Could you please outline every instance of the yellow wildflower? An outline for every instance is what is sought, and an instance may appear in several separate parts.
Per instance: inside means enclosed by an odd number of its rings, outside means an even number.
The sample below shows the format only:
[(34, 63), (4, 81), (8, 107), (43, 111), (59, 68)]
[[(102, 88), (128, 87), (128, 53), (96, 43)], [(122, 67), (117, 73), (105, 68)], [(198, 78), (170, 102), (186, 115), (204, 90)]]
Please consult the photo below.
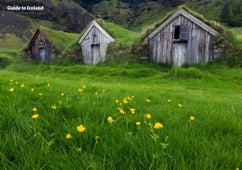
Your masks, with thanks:
[(136, 109), (134, 108), (130, 108), (130, 110), (131, 114), (135, 114)]
[(35, 107), (32, 109), (35, 113), (37, 110), (37, 108)]
[(68, 139), (72, 138), (71, 134), (67, 133), (69, 134), (66, 134), (66, 139)]
[(15, 83), (16, 85), (20, 83), (18, 82), (17, 80)]
[(62, 93), (61, 92), (61, 96), (64, 96), (66, 94)]
[(12, 92), (14, 91), (14, 88), (11, 88), (7, 91)]
[(190, 116), (189, 119), (189, 121), (194, 121), (195, 119), (195, 117), (194, 116)]
[(85, 90), (80, 88), (79, 87), (78, 92), (79, 92), (81, 93)]
[(77, 127), (77, 131), (80, 132), (84, 132), (86, 129), (82, 124), (78, 126)]
[(146, 102), (149, 103), (152, 101), (150, 99), (146, 99)]
[(139, 121), (138, 120), (135, 124), (137, 125), (135, 126), (140, 126), (141, 122)]
[(85, 89), (86, 87), (86, 85), (83, 85), (82, 88)]
[(182, 104), (178, 104), (178, 107), (181, 108), (184, 106)]
[(57, 102), (60, 104), (62, 104), (62, 101)]
[(55, 104), (50, 107), (54, 110), (57, 109), (57, 106)]
[(123, 101), (124, 104), (127, 104), (128, 102), (127, 98), (124, 98)]
[(31, 92), (34, 92), (36, 90), (33, 88), (31, 88)]
[(12, 78), (10, 81), (11, 82), (13, 82)]
[(171, 99), (168, 99), (167, 102), (170, 103), (171, 103)]
[(43, 96), (43, 93), (39, 93), (39, 96)]
[(163, 125), (159, 122), (155, 123), (155, 125), (153, 126), (156, 130), (157, 129), (163, 128)]
[(98, 92), (96, 92), (95, 95), (98, 95)]
[(125, 112), (122, 108), (118, 108), (119, 110), (120, 115), (121, 114), (125, 114)]
[(116, 105), (119, 101), (117, 98), (115, 101)]
[(33, 120), (34, 119), (37, 119), (39, 116), (39, 114), (36, 114), (32, 115)]
[(50, 84), (48, 82), (47, 87), (50, 87)]
[(151, 118), (151, 114), (148, 113), (144, 116), (148, 119), (150, 119)]
[(133, 99), (131, 97), (127, 97), (127, 98), (129, 101)]
[(21, 88), (25, 88), (23, 87), (26, 85), (22, 84), (20, 86)]
[(113, 123), (114, 121), (112, 117), (110, 115), (107, 119), (107, 120), (109, 123)]

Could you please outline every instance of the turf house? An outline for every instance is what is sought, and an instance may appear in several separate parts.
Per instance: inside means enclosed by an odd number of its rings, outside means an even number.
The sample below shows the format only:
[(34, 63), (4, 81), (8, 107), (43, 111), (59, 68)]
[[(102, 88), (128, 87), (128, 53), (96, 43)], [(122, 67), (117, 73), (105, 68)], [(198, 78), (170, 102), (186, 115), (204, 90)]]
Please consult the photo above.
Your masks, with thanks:
[(115, 41), (99, 24), (95, 21), (94, 20), (84, 33), (79, 41), (79, 43), (81, 46), (82, 53), (83, 59), (83, 63), (86, 64), (96, 64), (100, 62), (105, 61), (106, 57), (106, 50), (109, 43)]
[(185, 10), (184, 9), (180, 9), (167, 19), (161, 23), (158, 27), (145, 38), (145, 41), (148, 45), (148, 57), (149, 61), (154, 62), (161, 62), (168, 63), (175, 66), (181, 66), (184, 64), (189, 64), (206, 63), (212, 60), (217, 57), (216, 53), (218, 50), (214, 44), (214, 39), (212, 38), (220, 33), (211, 27), (204, 22)]

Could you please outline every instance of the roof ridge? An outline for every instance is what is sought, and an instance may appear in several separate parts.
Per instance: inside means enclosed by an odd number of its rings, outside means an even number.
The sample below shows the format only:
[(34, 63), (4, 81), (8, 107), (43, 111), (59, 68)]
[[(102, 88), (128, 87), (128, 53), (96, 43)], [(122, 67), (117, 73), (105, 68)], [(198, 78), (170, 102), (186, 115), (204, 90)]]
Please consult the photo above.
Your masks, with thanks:
[(113, 38), (107, 33), (108, 32), (103, 29), (105, 28), (102, 28), (94, 19), (91, 24), (82, 36), (78, 43), (81, 44), (79, 43), (83, 43), (82, 42), (94, 26), (100, 30), (110, 41), (115, 41), (114, 38)]

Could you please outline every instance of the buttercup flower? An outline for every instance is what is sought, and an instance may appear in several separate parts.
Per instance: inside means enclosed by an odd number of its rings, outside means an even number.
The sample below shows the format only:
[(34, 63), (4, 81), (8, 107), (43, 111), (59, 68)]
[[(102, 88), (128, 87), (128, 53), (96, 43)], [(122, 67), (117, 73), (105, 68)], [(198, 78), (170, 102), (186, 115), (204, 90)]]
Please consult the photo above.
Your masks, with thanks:
[(39, 96), (43, 96), (43, 93), (39, 93)]
[(32, 115), (33, 120), (34, 119), (37, 119), (39, 116), (39, 114), (36, 114)]
[(81, 93), (85, 90), (80, 88), (79, 87), (78, 92), (79, 92)]
[(146, 99), (146, 102), (149, 103), (152, 101), (150, 99)]
[(181, 108), (184, 106), (182, 104), (178, 104), (178, 107)]
[(78, 126), (77, 127), (77, 131), (80, 132), (84, 132), (86, 129), (82, 124)]
[(170, 103), (171, 103), (171, 99), (168, 99), (167, 102)]
[(35, 113), (37, 110), (37, 108), (35, 107), (32, 109)]
[(116, 105), (119, 101), (117, 98), (115, 101)]
[(123, 101), (124, 104), (127, 104), (128, 102), (127, 98), (124, 98)]
[(130, 108), (130, 110), (131, 114), (135, 114), (136, 109), (134, 108)]
[(139, 121), (138, 120), (135, 124), (137, 125), (135, 126), (140, 126), (141, 122)]
[(50, 84), (48, 82), (47, 87), (50, 87)]
[(11, 88), (7, 91), (12, 92), (14, 91), (14, 88)]
[(156, 130), (157, 129), (163, 128), (163, 125), (159, 122), (155, 123), (155, 125), (153, 126)]
[(122, 108), (118, 108), (119, 110), (120, 115), (121, 114), (125, 114), (125, 112)]
[(72, 138), (71, 134), (66, 134), (66, 139), (68, 139)]
[(54, 110), (57, 109), (57, 106), (55, 104), (50, 107)]
[(20, 86), (21, 88), (25, 88), (23, 87), (26, 85), (22, 84)]
[(151, 117), (151, 113), (150, 115), (149, 113), (144, 116), (148, 119), (152, 118)]
[(64, 93), (61, 93), (61, 96), (64, 96)]
[(31, 88), (31, 92), (34, 92), (36, 90), (33, 88)]
[(127, 98), (129, 101), (133, 99), (131, 97), (127, 97)]
[(113, 123), (114, 121), (112, 117), (110, 115), (107, 119), (107, 120), (109, 123)]
[(85, 89), (86, 87), (86, 85), (83, 85), (82, 88)]
[(190, 116), (189, 119), (189, 121), (194, 121), (195, 119), (195, 117), (194, 116)]

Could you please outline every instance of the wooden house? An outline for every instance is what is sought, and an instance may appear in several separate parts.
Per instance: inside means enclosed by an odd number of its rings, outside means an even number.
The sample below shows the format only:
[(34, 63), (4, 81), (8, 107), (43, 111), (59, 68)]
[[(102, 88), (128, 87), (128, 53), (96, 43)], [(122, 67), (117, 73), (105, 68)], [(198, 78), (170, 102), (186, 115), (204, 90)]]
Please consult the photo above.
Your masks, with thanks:
[(157, 28), (146, 37), (144, 41), (148, 43), (148, 57), (149, 61), (154, 62), (161, 62), (168, 63), (175, 66), (182, 66), (183, 64), (187, 64), (206, 63), (213, 60), (214, 56), (213, 37), (219, 34), (217, 31), (202, 21), (183, 9), (180, 9), (170, 17), (166, 20)]
[(38, 29), (35, 33), (29, 44), (29, 46), (28, 48), (32, 59), (34, 59), (36, 61), (49, 61), (51, 60), (51, 56), (52, 46), (50, 41), (47, 36), (42, 30)]
[(105, 61), (106, 50), (109, 43), (115, 41), (96, 21), (93, 21), (86, 31), (85, 31), (83, 35), (79, 41), (79, 43), (81, 46), (82, 53), (83, 59), (83, 63), (88, 64), (96, 64), (100, 62)]

